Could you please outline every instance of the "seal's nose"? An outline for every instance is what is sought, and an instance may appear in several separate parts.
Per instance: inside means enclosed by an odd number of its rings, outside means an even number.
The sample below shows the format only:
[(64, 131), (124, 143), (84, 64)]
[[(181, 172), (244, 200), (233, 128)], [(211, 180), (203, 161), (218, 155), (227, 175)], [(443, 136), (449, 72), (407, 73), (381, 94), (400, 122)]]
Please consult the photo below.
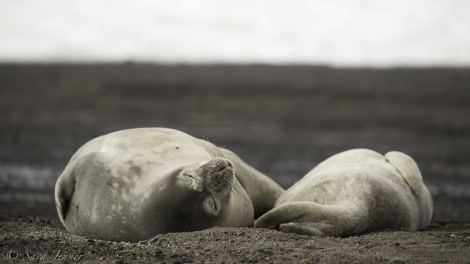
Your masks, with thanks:
[(233, 168), (233, 164), (228, 160), (223, 158), (213, 158), (208, 162), (209, 168), (210, 168), (214, 171), (221, 171), (228, 167), (231, 168)]
[(231, 185), (233, 181), (234, 175), (234, 171), (233, 164), (229, 160), (222, 158), (213, 158), (207, 162), (203, 167), (205, 167), (204, 172), (204, 184), (207, 189), (213, 192), (221, 193), (224, 190), (228, 190)]
[(223, 164), (227, 167), (233, 168), (234, 166), (233, 165), (229, 160), (223, 159), (225, 163)]

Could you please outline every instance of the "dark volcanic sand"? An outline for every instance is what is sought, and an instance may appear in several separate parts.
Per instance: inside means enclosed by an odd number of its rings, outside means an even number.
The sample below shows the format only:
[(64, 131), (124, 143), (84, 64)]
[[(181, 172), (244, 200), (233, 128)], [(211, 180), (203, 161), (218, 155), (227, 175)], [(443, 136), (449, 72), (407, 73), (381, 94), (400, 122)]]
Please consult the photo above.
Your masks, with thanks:
[(55, 263), (56, 256), (72, 258), (64, 263), (154, 263), (158, 262), (171, 263), (470, 263), (470, 224), (461, 222), (435, 222), (425, 231), (414, 232), (388, 231), (372, 233), (344, 238), (312, 237), (284, 233), (270, 230), (247, 228), (223, 228), (217, 227), (203, 231), (183, 233), (173, 233), (157, 236), (151, 240), (134, 243), (101, 241), (72, 235), (64, 230), (57, 218), (43, 217), (5, 218), (0, 221), (0, 251), (3, 257), (0, 263), (9, 263), (8, 259), (15, 259), (10, 263), (31, 263), (31, 258)]
[[(30, 262), (27, 255), (53, 262), (58, 250), (67, 255), (73, 255), (82, 262), (131, 263), (135, 261), (178, 263), (220, 262), (233, 263), (262, 262), (385, 263), (470, 263), (470, 209), (470, 69), (337, 69), (302, 66), (162, 66), (138, 64), (116, 65), (0, 65), (0, 242), (1, 264), (18, 253), (16, 261)], [(433, 224), (423, 232), (394, 232), (386, 231), (345, 238), (324, 238), (300, 236), (265, 230), (216, 228), (199, 232), (159, 235), (154, 240), (131, 244), (90, 240), (68, 234), (58, 222), (53, 201), (53, 188), (56, 179), (74, 151), (89, 139), (119, 129), (145, 126), (162, 126), (175, 128), (233, 150), (249, 163), (287, 188), (322, 160), (339, 151), (359, 147), (371, 148), (383, 153), (392, 150), (402, 150), (415, 158), (432, 193), (435, 203)]]

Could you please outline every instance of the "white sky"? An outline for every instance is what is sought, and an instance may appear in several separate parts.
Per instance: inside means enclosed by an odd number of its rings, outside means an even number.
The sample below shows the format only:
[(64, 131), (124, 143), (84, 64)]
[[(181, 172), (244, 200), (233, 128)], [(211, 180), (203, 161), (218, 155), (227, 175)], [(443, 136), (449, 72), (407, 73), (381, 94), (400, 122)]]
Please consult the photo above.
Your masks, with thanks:
[(247, 0), (197, 0), (169, 1), (147, 0), (0, 0), (0, 62), (108, 62), (131, 61), (170, 63), (265, 63), (282, 64), (286, 63), (323, 64), (337, 66), (370, 66), (377, 67), (400, 66), (470, 66), (470, 0), (327, 0), (323, 1), (307, 0), (271, 1)]

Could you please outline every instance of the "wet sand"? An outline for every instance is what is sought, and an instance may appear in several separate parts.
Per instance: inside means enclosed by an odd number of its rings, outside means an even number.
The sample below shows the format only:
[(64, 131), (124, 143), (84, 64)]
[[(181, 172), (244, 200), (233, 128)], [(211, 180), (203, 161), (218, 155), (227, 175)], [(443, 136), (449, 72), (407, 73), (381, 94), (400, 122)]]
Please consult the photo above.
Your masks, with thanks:
[[(323, 67), (246, 65), (242, 66), (187, 66), (181, 65), (167, 66), (129, 63), (116, 65), (0, 65), (0, 204), (1, 254), (6, 257), (12, 249), (19, 253), (17, 261), (29, 262), (26, 253), (46, 254), (50, 261), (53, 252), (59, 250), (71, 254), (83, 254), (82, 262), (130, 263), (137, 258), (143, 262), (157, 261), (175, 263), (223, 262), (230, 263), (263, 262), (270, 263), (293, 262), (351, 262), (411, 263), (436, 262), (467, 263), (469, 258), (470, 179), (470, 69), (335, 69)], [(359, 147), (371, 148), (383, 153), (392, 150), (402, 150), (415, 158), (432, 193), (435, 203), (433, 225), (423, 232), (380, 232), (345, 238), (313, 238), (263, 230), (218, 228), (197, 232), (161, 235), (152, 241), (130, 244), (90, 240), (68, 234), (58, 222), (53, 201), (53, 187), (56, 179), (74, 151), (89, 139), (120, 128), (159, 126), (175, 128), (233, 150), (249, 163), (287, 188), (322, 160), (339, 151)]]

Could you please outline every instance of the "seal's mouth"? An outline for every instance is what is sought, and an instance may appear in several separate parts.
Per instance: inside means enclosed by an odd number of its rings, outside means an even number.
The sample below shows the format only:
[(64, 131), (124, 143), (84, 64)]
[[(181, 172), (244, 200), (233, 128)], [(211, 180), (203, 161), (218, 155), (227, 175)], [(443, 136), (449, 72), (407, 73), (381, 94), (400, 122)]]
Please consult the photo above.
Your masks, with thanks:
[(233, 165), (229, 160), (220, 158), (213, 158), (205, 164), (201, 166), (203, 175), (201, 175), (204, 180), (203, 184), (206, 190), (219, 194), (225, 190), (231, 187), (233, 181), (234, 173), (234, 169)]
[(182, 179), (190, 185), (192, 189), (198, 192), (208, 192), (218, 197), (224, 197), (231, 189), (235, 173), (234, 165), (229, 160), (221, 158), (213, 158), (195, 168), (187, 169), (182, 172)]
[(206, 187), (208, 191), (213, 191), (211, 192), (219, 193), (225, 189), (231, 187), (233, 181), (233, 177), (235, 172), (232, 163), (226, 160), (223, 162), (215, 161), (218, 163), (209, 167), (204, 178), (204, 187)]

